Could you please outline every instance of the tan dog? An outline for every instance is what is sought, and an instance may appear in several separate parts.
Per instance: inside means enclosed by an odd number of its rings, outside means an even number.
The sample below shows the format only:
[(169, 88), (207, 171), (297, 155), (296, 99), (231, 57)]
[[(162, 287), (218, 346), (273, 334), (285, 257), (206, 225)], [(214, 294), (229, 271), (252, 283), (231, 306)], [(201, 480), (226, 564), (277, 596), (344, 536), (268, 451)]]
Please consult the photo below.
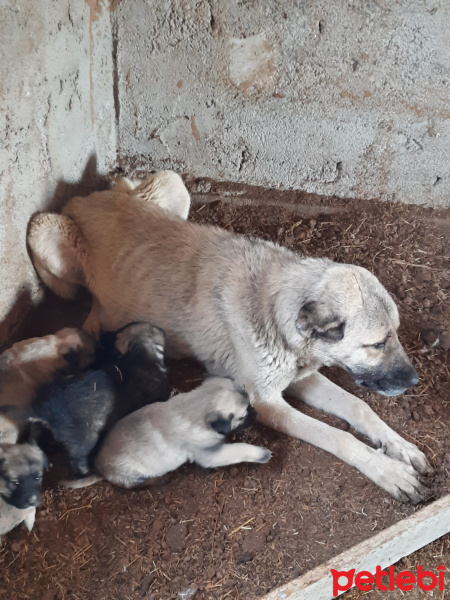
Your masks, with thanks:
[(219, 467), (243, 462), (266, 463), (272, 455), (268, 449), (244, 443), (225, 444), (225, 436), (230, 433), (242, 431), (253, 423), (257, 413), (250, 404), (247, 393), (239, 388), (228, 378), (210, 377), (205, 380), (202, 385), (191, 392), (175, 396), (166, 402), (158, 402), (135, 411), (116, 423), (106, 437), (95, 460), (95, 469), (100, 476), (87, 477), (83, 480), (66, 483), (67, 487), (84, 487), (102, 479), (126, 488), (138, 487), (145, 485), (188, 462), (194, 462), (206, 468)]
[[(194, 356), (205, 364), (211, 374), (230, 376), (248, 392), (261, 422), (325, 449), (356, 468), (399, 500), (418, 502), (429, 495), (418, 476), (431, 471), (424, 454), (388, 427), (364, 402), (335, 385), (317, 372), (322, 365), (337, 365), (351, 373), (357, 383), (387, 395), (397, 394), (417, 382), (417, 375), (397, 338), (398, 311), (389, 294), (373, 275), (360, 267), (337, 264), (325, 259), (304, 258), (272, 243), (232, 234), (220, 229), (184, 222), (186, 196), (181, 194), (179, 210), (171, 192), (170, 207), (164, 208), (159, 177), (168, 186), (171, 176), (166, 171), (141, 185), (159, 190), (159, 207), (140, 198), (136, 191), (104, 191), (70, 201), (62, 215), (38, 215), (32, 219), (28, 239), (36, 269), (56, 293), (73, 292), (77, 285), (86, 285), (95, 296), (92, 311), (85, 326), (90, 329), (116, 329), (135, 319), (153, 322), (166, 331), (168, 355)], [(365, 445), (349, 433), (331, 427), (294, 409), (281, 396), (284, 390), (311, 405), (341, 417), (370, 439), (379, 451)]]
[[(5, 405), (24, 406), (29, 405), (37, 389), (42, 385), (51, 381), (55, 372), (71, 365), (84, 369), (94, 358), (94, 339), (85, 332), (74, 328), (64, 328), (56, 333), (39, 338), (32, 338), (18, 342), (0, 355), (0, 406)], [(0, 442), (15, 443), (19, 432), (16, 424), (4, 416), (0, 414)]]
[(5, 534), (24, 521), (28, 531), (32, 529), (35, 519), (36, 507), (40, 504), (41, 498), (40, 491), (43, 471), (46, 466), (46, 457), (37, 445), (33, 443), (25, 443), (21, 444), (0, 444), (0, 535)]

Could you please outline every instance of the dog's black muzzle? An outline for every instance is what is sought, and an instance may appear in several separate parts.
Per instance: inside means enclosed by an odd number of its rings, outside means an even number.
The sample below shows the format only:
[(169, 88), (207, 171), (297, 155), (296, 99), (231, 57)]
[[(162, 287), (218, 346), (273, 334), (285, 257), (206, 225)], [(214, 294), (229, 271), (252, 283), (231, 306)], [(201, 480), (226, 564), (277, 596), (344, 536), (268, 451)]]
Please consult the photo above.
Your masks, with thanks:
[(255, 422), (257, 414), (256, 410), (250, 405), (249, 405), (247, 409), (247, 413), (245, 419), (232, 431), (234, 432), (238, 432), (243, 430), (247, 428), (253, 424)]
[(411, 364), (407, 364), (385, 371), (381, 369), (365, 370), (356, 370), (349, 371), (358, 386), (375, 391), (387, 396), (395, 396), (403, 393), (408, 388), (417, 384), (419, 380), (417, 371)]
[(41, 502), (40, 485), (37, 480), (35, 475), (19, 477), (16, 483), (13, 481), (8, 484), (9, 493), (7, 496), (2, 493), (2, 497), (5, 502), (19, 509), (25, 509), (39, 506)]

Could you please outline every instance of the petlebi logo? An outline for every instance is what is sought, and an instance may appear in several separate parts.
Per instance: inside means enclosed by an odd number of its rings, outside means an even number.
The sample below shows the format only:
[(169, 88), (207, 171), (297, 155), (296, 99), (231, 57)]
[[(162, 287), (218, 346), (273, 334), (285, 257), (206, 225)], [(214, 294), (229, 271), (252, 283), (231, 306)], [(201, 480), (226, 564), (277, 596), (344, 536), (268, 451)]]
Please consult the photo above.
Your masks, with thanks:
[(423, 569), (421, 565), (418, 566), (416, 573), (407, 570), (396, 573), (394, 566), (390, 566), (388, 569), (384, 570), (377, 564), (375, 574), (368, 571), (361, 571), (357, 573), (354, 568), (348, 571), (338, 571), (334, 569), (330, 570), (333, 580), (333, 597), (338, 596), (342, 592), (349, 590), (353, 585), (361, 591), (370, 591), (375, 587), (382, 591), (388, 592), (397, 589), (404, 591), (411, 591), (416, 584), (421, 590), (430, 591), (437, 588), (440, 591), (444, 591), (444, 577), (445, 565), (441, 564), (437, 566), (437, 574), (432, 571)]

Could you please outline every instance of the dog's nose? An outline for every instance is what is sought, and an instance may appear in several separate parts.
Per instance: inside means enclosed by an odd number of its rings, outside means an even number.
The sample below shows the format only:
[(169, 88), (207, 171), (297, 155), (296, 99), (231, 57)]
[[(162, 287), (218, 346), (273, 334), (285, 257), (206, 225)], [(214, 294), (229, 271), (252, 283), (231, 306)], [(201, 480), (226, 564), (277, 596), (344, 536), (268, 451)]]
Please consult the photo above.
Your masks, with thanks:
[(419, 378), (416, 369), (411, 364), (403, 369), (404, 373), (403, 376), (406, 388), (407, 387), (411, 387), (415, 385), (419, 382)]
[(250, 422), (252, 422), (256, 419), (257, 415), (257, 413), (253, 406), (249, 405), (247, 409), (247, 416), (246, 420)]
[(41, 499), (39, 494), (34, 494), (30, 499), (30, 506), (39, 506)]
[(412, 373), (410, 381), (410, 385), (412, 386), (416, 385), (419, 381), (418, 373), (414, 367), (412, 367)]

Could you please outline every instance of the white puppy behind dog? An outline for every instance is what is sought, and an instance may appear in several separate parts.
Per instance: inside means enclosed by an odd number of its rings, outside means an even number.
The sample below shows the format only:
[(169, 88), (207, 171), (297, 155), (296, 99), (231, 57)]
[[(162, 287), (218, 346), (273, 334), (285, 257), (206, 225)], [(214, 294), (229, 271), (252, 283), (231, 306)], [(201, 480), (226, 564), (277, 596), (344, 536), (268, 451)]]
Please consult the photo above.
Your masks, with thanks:
[(125, 417), (114, 426), (105, 438), (95, 462), (95, 468), (100, 476), (66, 483), (68, 487), (84, 487), (103, 479), (122, 487), (129, 488), (145, 485), (188, 462), (194, 462), (206, 468), (217, 467), (246, 462), (267, 463), (271, 456), (270, 450), (244, 443), (225, 444), (226, 434), (243, 430), (255, 420), (256, 414), (245, 391), (238, 389), (229, 378), (210, 377), (198, 388), (188, 393), (177, 395), (166, 402), (149, 405)]

